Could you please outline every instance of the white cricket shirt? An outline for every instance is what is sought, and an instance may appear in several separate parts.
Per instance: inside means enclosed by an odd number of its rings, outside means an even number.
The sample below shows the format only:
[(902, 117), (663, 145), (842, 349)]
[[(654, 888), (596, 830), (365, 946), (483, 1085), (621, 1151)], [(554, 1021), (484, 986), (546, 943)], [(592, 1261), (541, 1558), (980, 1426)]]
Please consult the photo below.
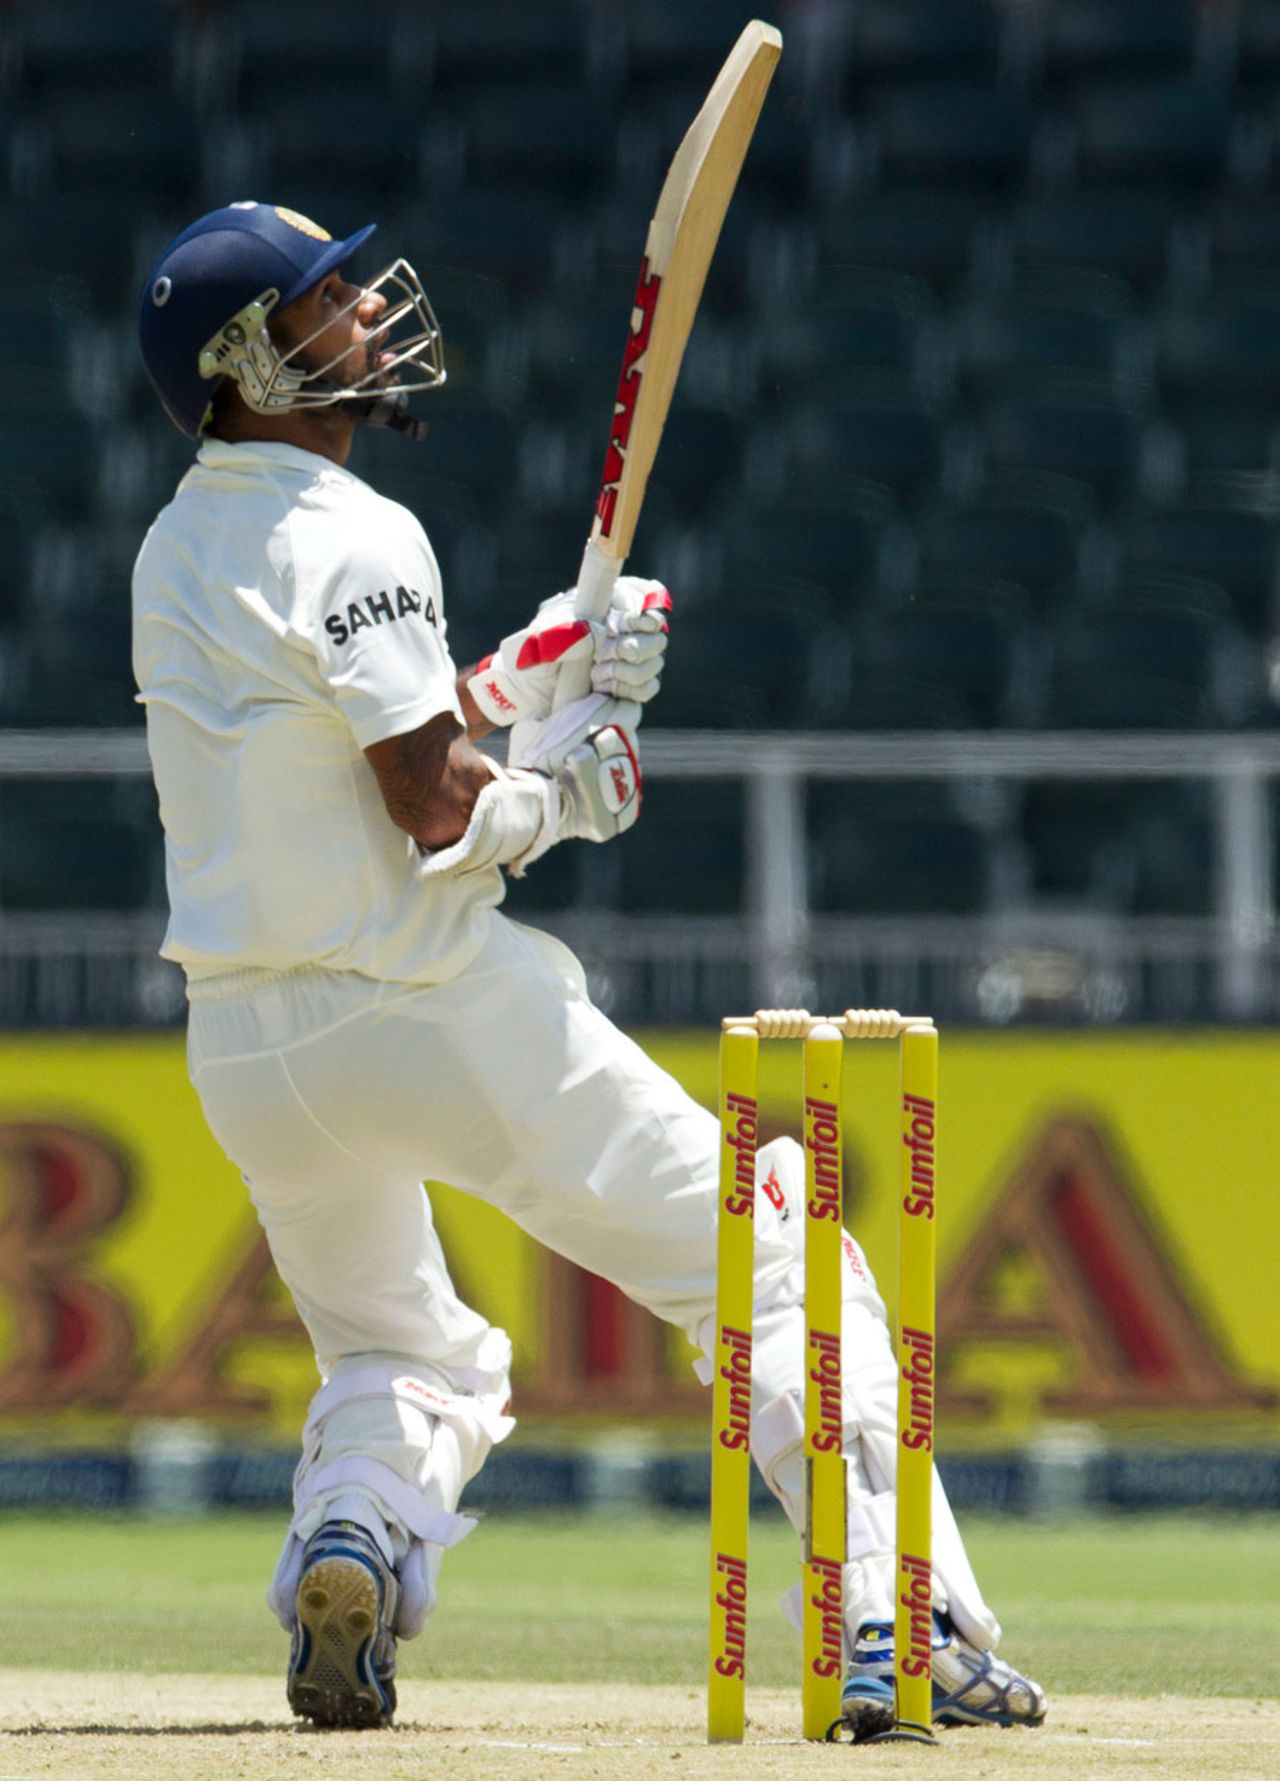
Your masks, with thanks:
[(408, 511), (321, 456), (282, 443), (209, 441), (146, 536), (133, 577), (134, 663), (165, 834), (170, 920), (162, 952), (195, 978), (251, 967), (279, 969), (316, 965), (390, 981), (440, 982), (464, 968), (484, 941), (489, 911), (504, 893), (499, 870), (423, 882), (415, 873), (416, 845), (390, 820), (363, 748), (449, 711), (460, 717), (437, 565), (422, 528)]

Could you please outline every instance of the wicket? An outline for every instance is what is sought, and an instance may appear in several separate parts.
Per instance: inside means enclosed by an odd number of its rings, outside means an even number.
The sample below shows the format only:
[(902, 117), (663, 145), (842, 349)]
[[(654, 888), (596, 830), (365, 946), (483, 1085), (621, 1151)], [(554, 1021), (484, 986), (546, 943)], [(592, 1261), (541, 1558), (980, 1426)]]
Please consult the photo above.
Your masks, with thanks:
[(800, 1039), (803, 1043), (803, 1137), (806, 1159), (805, 1230), (805, 1441), (807, 1512), (803, 1549), (802, 1731), (806, 1739), (823, 1739), (838, 1728), (844, 1672), (842, 1571), (846, 1540), (846, 1484), (843, 1438), (841, 1337), (843, 1057), (845, 1039), (899, 1039), (901, 1123), (897, 1349), (899, 1366), (895, 1621), (895, 1724), (883, 1738), (931, 1742), (931, 1522), (935, 1368), (935, 1168), (937, 1113), (937, 1034), (930, 1017), (902, 1016), (897, 1011), (852, 1009), (839, 1016), (813, 1016), (803, 1010), (767, 1010), (723, 1021), (720, 1046), (720, 1176), (717, 1251), (716, 1357), (713, 1389), (708, 1740), (742, 1741), (745, 1723), (755, 1166), (759, 1132), (757, 1077), (760, 1038)]

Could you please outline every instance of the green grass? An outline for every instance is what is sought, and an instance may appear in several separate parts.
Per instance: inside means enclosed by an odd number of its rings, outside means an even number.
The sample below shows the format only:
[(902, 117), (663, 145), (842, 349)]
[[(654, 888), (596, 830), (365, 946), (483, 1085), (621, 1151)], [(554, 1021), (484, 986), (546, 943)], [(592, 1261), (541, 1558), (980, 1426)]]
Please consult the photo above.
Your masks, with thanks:
[[(968, 1518), (966, 1532), (974, 1566), (1004, 1623), (1009, 1656), (1056, 1692), (1280, 1697), (1280, 1517), (1097, 1519), (1052, 1526)], [(446, 1560), (441, 1605), (426, 1636), (403, 1650), (402, 1669), (407, 1676), (536, 1681), (604, 1680), (702, 1685), (706, 1615), (706, 1526), (701, 1518), (494, 1517)], [(25, 1516), (0, 1521), (0, 1649), (10, 1667), (275, 1674), (282, 1669), (285, 1641), (262, 1601), (283, 1528), (277, 1518), (223, 1516), (180, 1523)], [(762, 1685), (791, 1685), (798, 1676), (798, 1647), (775, 1605), (796, 1574), (793, 1537), (772, 1515), (753, 1527), (751, 1677)], [(1247, 1652), (1247, 1671), (1223, 1660)]]

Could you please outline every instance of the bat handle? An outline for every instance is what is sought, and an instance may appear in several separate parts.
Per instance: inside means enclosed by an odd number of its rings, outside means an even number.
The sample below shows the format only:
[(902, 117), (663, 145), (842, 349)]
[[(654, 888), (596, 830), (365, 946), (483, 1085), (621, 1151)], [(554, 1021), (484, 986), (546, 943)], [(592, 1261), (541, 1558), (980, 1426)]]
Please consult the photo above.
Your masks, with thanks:
[[(625, 560), (608, 556), (589, 540), (585, 548), (576, 583), (576, 612), (578, 616), (598, 621), (604, 618), (609, 609), (613, 588)], [(589, 662), (565, 664), (558, 678), (554, 705), (555, 709), (588, 695), (591, 691)]]

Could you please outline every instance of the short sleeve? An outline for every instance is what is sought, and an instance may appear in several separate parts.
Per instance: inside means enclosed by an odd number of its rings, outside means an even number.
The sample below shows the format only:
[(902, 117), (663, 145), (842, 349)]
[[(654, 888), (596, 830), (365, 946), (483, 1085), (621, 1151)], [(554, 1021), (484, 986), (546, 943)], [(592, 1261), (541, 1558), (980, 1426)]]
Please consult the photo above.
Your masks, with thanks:
[(315, 651), (320, 670), (361, 747), (413, 730), (446, 710), (464, 722), (456, 691), (456, 671), (445, 640), (442, 596), (437, 568), (419, 529), (393, 525), (382, 538), (366, 535), (328, 566), (294, 608), (294, 625)]

